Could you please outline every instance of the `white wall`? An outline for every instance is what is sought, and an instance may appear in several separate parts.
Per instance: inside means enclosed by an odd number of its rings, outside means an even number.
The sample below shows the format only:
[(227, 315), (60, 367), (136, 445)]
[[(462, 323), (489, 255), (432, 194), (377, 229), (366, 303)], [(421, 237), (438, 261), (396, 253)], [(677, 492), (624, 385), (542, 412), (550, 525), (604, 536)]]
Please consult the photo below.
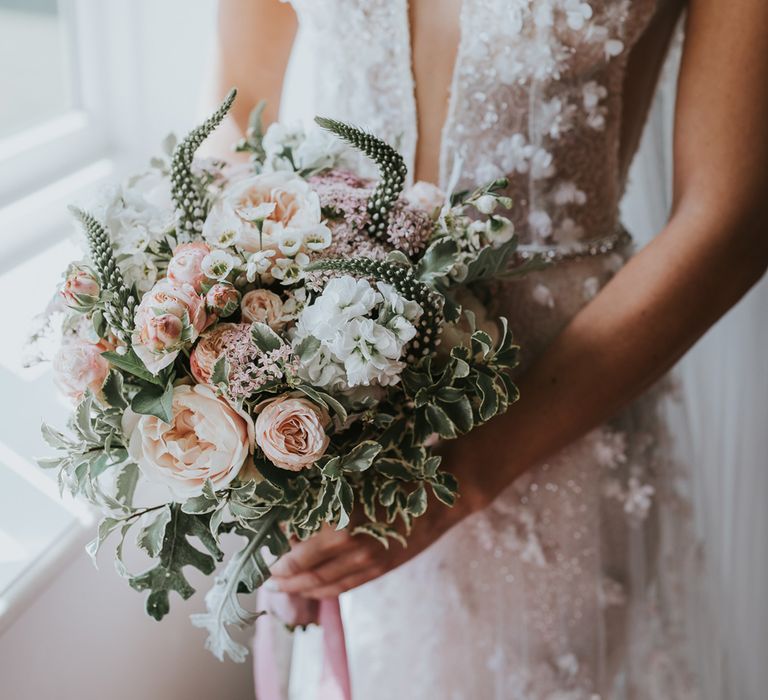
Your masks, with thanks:
[[(66, 567), (59, 570), (46, 588), (0, 637), (0, 696), (5, 700), (47, 700), (56, 698), (95, 700), (107, 697), (116, 700), (193, 700), (211, 698), (253, 698), (250, 664), (220, 663), (203, 648), (204, 633), (192, 627), (187, 615), (203, 608), (202, 594), (186, 602), (172, 596), (170, 615), (159, 624), (144, 614), (143, 595), (132, 590), (114, 571), (107, 551), (98, 572), (81, 549)], [(121, 124), (122, 134), (116, 146), (121, 162), (134, 166), (146, 163), (149, 156), (159, 150), (159, 140), (171, 130), (181, 133), (192, 126), (197, 116), (199, 99), (213, 40), (215, 0), (101, 0), (108, 5), (115, 34), (104, 62), (110, 80), (120, 81), (120, 93), (110, 116)]]

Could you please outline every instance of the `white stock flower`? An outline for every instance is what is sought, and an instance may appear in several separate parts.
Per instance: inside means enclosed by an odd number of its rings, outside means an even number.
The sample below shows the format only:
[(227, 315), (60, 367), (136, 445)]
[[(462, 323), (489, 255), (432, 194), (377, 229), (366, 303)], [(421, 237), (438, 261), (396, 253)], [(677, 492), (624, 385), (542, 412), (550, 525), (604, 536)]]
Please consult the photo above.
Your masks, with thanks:
[(319, 341), (319, 348), (309, 357), (303, 357), (300, 375), (316, 386), (343, 388), (376, 384), (384, 386), (398, 382), (404, 364), (400, 359), (406, 344), (415, 337), (417, 331), (413, 323), (423, 313), (420, 305), (399, 295), (392, 286), (381, 282), (377, 283), (378, 291), (366, 280), (344, 275), (329, 281), (321, 295), (299, 313), (293, 346), (310, 337)]
[(368, 318), (353, 318), (334, 339), (330, 349), (344, 364), (349, 386), (369, 385), (376, 379), (382, 386), (396, 382), (403, 363), (397, 361), (402, 351), (402, 345), (393, 332)]
[(413, 321), (418, 319), (422, 315), (423, 310), (417, 302), (404, 298), (397, 292), (393, 286), (378, 280), (376, 286), (390, 310), (395, 314), (403, 316), (408, 321)]
[(342, 276), (330, 280), (322, 293), (313, 304), (305, 308), (299, 319), (298, 332), (304, 336), (312, 336), (321, 340), (330, 340), (334, 334), (355, 317), (367, 315), (382, 299), (366, 280), (354, 278), (350, 276)]

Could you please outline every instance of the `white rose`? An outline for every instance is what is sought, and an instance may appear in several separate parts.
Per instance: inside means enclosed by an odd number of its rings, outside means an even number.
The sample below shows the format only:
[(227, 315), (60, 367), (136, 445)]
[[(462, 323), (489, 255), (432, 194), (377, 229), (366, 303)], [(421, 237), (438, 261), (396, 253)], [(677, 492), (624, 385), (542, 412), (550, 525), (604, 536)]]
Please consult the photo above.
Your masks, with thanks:
[(216, 489), (226, 488), (236, 476), (247, 459), (252, 448), (254, 435), (252, 420), (245, 412), (239, 411), (218, 397), (209, 387), (202, 385), (191, 386), (183, 385), (174, 388), (171, 424), (166, 423), (155, 416), (141, 415), (136, 421), (136, 414), (129, 409), (124, 417), (124, 425), (128, 426), (135, 421), (135, 425), (130, 431), (128, 451), (147, 479), (168, 486), (175, 499), (180, 502), (201, 494), (205, 480), (210, 479)]

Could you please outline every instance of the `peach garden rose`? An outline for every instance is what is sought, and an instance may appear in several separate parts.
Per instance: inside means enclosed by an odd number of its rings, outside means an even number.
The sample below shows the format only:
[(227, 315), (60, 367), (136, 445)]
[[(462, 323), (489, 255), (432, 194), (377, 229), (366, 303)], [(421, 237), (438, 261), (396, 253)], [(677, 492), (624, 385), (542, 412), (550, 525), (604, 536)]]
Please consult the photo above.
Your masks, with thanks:
[(268, 460), (280, 468), (292, 471), (299, 471), (310, 466), (324, 454), (330, 441), (325, 429), (331, 423), (328, 413), (308, 399), (290, 394), (286, 394), (264, 403), (255, 423), (255, 440)]
[(223, 352), (225, 343), (229, 337), (239, 332), (241, 325), (232, 323), (220, 323), (203, 333), (190, 356), (190, 369), (195, 379), (203, 384), (209, 383), (214, 365)]
[(241, 311), (243, 321), (251, 323), (256, 321), (265, 323), (275, 330), (280, 330), (286, 323), (282, 320), (283, 312), (283, 304), (280, 296), (266, 289), (254, 289), (244, 295), (241, 302)]
[(253, 441), (253, 422), (247, 414), (236, 409), (215, 394), (210, 387), (181, 385), (174, 388), (172, 404), (172, 420), (169, 424), (154, 416), (126, 412), (124, 424), (130, 434), (128, 451), (146, 477), (152, 481), (166, 485), (179, 502), (200, 494), (206, 480), (210, 479), (216, 489), (226, 488), (237, 475), (251, 452)]

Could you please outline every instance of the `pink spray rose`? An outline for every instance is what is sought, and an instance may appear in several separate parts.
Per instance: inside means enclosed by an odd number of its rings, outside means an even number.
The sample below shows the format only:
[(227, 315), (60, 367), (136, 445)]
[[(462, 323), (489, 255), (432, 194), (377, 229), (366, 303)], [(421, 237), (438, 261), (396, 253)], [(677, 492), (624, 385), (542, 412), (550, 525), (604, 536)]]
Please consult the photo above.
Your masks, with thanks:
[(188, 284), (177, 285), (167, 278), (158, 282), (142, 299), (135, 313), (135, 331), (132, 339), (133, 349), (149, 370), (155, 374), (173, 362), (180, 349), (186, 345), (195, 341), (206, 327), (210, 320), (206, 312), (204, 298), (197, 293), (192, 285)]
[(310, 466), (325, 453), (329, 443), (329, 438), (324, 429), (331, 422), (327, 412), (307, 399), (288, 394), (263, 403), (255, 424), (256, 442), (270, 461), (279, 468), (294, 471), (299, 471)]
[(202, 261), (211, 250), (206, 243), (198, 241), (191, 243), (181, 244), (175, 250), (172, 258), (169, 262), (167, 276), (169, 280), (178, 285), (187, 284), (191, 285), (199, 294), (206, 277), (202, 270)]
[(174, 388), (172, 403), (172, 418), (169, 424), (154, 416), (137, 414), (127, 410), (124, 420), (124, 427), (129, 436), (128, 452), (148, 479), (168, 486), (178, 502), (201, 494), (205, 481), (210, 478), (216, 490), (226, 488), (237, 475), (249, 456), (253, 443), (253, 422), (246, 413), (238, 410), (216, 395), (209, 387), (181, 385)]
[(241, 296), (239, 292), (233, 285), (226, 283), (217, 283), (212, 286), (206, 294), (206, 304), (209, 311), (219, 317), (224, 318), (230, 316), (239, 307)]
[(85, 265), (79, 264), (73, 264), (68, 267), (65, 281), (61, 293), (67, 306), (75, 310), (84, 312), (89, 310), (99, 301), (100, 291), (100, 283), (94, 271)]
[(90, 390), (97, 398), (101, 397), (102, 388), (109, 372), (109, 362), (100, 354), (106, 349), (99, 344), (91, 343), (80, 338), (73, 337), (63, 342), (53, 360), (52, 366), (56, 385), (66, 396), (75, 402), (79, 402), (84, 398), (86, 391)]
[(248, 292), (244, 295), (241, 304), (242, 318), (244, 322), (260, 322), (265, 323), (275, 330), (280, 330), (286, 323), (282, 320), (283, 312), (283, 306), (281, 298), (277, 294), (265, 289), (256, 289)]

